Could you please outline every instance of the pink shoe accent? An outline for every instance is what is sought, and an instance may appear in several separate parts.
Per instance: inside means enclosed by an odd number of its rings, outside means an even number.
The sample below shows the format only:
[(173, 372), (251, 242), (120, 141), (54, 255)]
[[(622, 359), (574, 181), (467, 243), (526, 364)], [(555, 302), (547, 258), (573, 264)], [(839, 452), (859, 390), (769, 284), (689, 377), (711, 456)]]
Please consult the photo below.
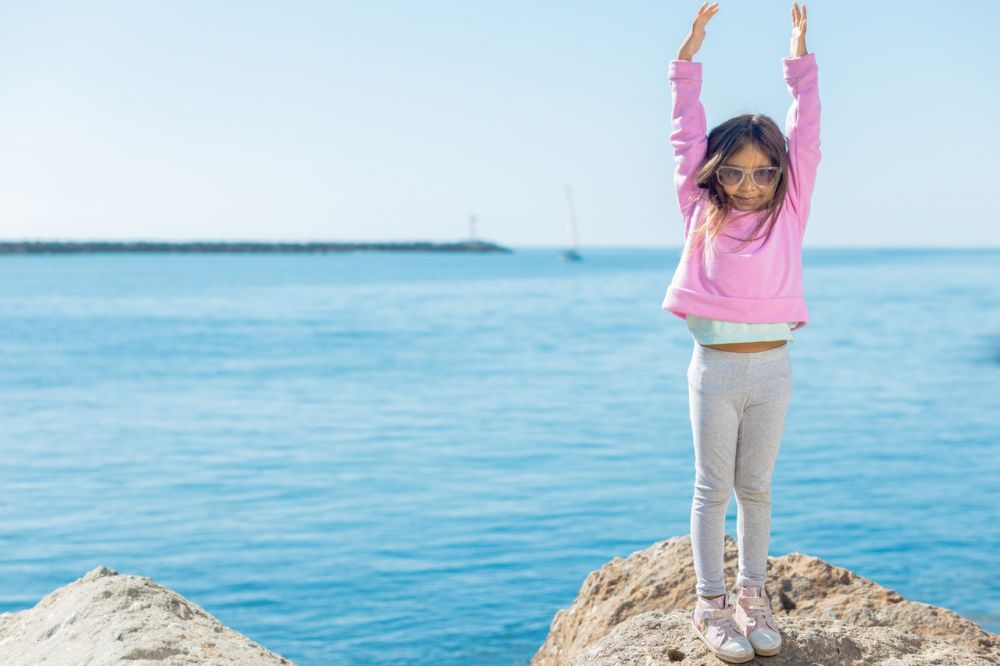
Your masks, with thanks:
[(732, 663), (744, 663), (754, 658), (754, 651), (750, 642), (741, 632), (740, 628), (733, 619), (735, 610), (728, 602), (727, 594), (718, 599), (708, 600), (699, 597), (695, 610), (691, 613), (691, 622), (693, 630), (706, 644), (711, 652), (723, 660)]
[(742, 633), (752, 644), (757, 654), (764, 656), (771, 656), (777, 654), (781, 647), (781, 635), (777, 623), (772, 614), (769, 598), (762, 587), (752, 586), (741, 586), (738, 591), (737, 602), (734, 615), (734, 620), (739, 627)]

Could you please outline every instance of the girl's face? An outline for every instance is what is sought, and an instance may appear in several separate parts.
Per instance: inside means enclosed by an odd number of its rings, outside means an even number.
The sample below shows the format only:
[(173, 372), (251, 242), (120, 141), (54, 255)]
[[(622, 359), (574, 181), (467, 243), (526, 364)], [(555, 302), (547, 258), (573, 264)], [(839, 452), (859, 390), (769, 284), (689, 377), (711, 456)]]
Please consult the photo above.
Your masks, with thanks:
[[(751, 174), (754, 169), (774, 166), (768, 157), (753, 144), (749, 143), (725, 160), (720, 166), (738, 167), (746, 172), (738, 185), (728, 185), (719, 181), (716, 175), (717, 181), (733, 203), (734, 208), (741, 211), (752, 211), (762, 209), (768, 205), (772, 198), (778, 181), (778, 177), (773, 177), (769, 184), (759, 185)], [(765, 182), (762, 177), (757, 177), (761, 182)], [(773, 171), (774, 176), (778, 175), (777, 171)]]

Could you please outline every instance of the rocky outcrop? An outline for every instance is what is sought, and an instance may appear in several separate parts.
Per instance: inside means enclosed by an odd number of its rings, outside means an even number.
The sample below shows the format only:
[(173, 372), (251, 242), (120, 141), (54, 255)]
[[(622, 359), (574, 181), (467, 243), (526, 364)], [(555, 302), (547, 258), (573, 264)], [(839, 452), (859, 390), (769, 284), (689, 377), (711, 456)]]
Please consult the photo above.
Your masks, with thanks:
[(0, 614), (0, 662), (6, 666), (110, 666), (155, 664), (159, 666), (202, 665), (262, 666), (293, 665), (289, 661), (222, 624), (195, 603), (145, 577), (117, 573), (104, 567), (97, 567), (81, 578), (52, 592), (30, 610)]
[[(899, 666), (939, 664), (948, 666), (1000, 664), (1000, 637), (947, 609), (904, 599), (901, 595), (870, 580), (814, 557), (795, 552), (768, 560), (767, 590), (784, 638), (780, 655), (757, 658), (747, 664), (811, 666)], [(692, 632), (688, 618), (696, 600), (690, 536), (684, 535), (665, 540), (625, 558), (617, 557), (587, 577), (571, 607), (557, 611), (546, 640), (531, 660), (531, 666), (584, 665), (635, 666), (722, 664)], [(736, 541), (727, 534), (724, 553), (726, 580), (735, 582), (738, 554)]]

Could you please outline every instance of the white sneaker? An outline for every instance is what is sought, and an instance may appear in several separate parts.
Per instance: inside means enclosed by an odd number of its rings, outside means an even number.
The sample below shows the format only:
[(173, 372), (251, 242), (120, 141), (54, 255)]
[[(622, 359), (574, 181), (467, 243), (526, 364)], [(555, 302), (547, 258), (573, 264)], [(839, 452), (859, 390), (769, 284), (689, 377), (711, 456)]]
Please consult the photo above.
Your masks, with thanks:
[(735, 609), (735, 621), (743, 635), (750, 641), (756, 653), (761, 656), (772, 656), (778, 654), (782, 645), (782, 640), (779, 628), (771, 612), (770, 601), (763, 587), (751, 586), (741, 586), (738, 591), (737, 602)]
[(699, 595), (695, 610), (691, 613), (691, 623), (696, 635), (704, 641), (712, 653), (724, 661), (731, 663), (742, 663), (752, 660), (755, 654), (752, 644), (741, 632), (734, 619), (735, 610), (728, 601), (728, 593), (717, 599), (707, 600)]

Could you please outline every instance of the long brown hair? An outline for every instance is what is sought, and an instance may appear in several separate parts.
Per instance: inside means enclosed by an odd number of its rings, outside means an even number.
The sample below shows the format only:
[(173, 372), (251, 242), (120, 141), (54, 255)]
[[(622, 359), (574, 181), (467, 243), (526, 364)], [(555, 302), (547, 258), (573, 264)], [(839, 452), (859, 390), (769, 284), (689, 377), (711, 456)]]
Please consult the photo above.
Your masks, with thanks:
[[(743, 247), (763, 237), (769, 236), (781, 210), (788, 187), (788, 164), (785, 138), (780, 128), (770, 117), (762, 114), (743, 114), (732, 118), (712, 129), (707, 138), (706, 159), (695, 175), (697, 187), (705, 191), (698, 193), (706, 199), (694, 228), (691, 248), (701, 244), (706, 263), (712, 262), (715, 240), (723, 231), (733, 210), (733, 203), (715, 177), (716, 169), (732, 155), (750, 143), (770, 158), (771, 166), (778, 166), (780, 170), (779, 178), (774, 188), (772, 197), (760, 218)], [(760, 237), (756, 234), (766, 227), (766, 231)], [(726, 233), (729, 238), (737, 238)]]

